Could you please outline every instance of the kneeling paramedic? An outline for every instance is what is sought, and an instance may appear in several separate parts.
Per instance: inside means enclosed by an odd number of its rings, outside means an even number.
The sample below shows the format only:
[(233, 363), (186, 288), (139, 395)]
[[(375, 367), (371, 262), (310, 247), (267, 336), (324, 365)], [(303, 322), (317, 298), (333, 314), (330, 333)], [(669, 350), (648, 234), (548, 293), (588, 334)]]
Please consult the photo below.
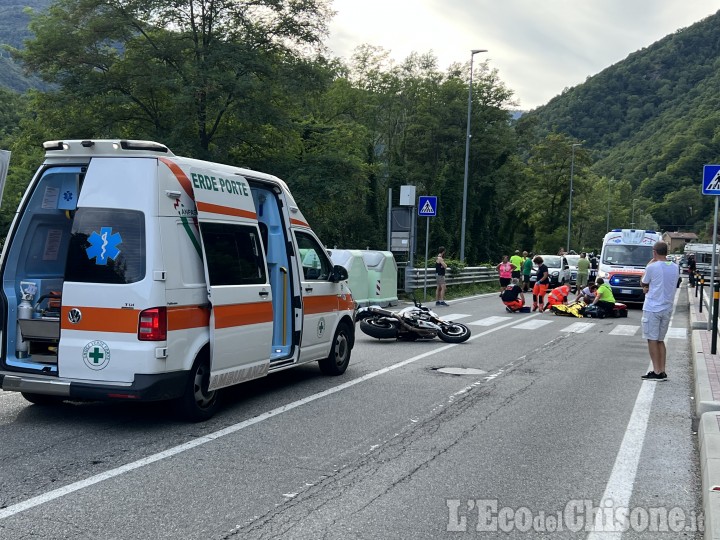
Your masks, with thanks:
[(510, 285), (505, 288), (499, 296), (505, 305), (508, 312), (518, 312), (525, 304), (524, 295), (520, 286), (519, 285), (519, 279), (513, 278)]
[(550, 309), (553, 305), (566, 304), (568, 297), (570, 293), (570, 289), (569, 285), (565, 284), (552, 290), (548, 295), (547, 304), (540, 310), (543, 311)]

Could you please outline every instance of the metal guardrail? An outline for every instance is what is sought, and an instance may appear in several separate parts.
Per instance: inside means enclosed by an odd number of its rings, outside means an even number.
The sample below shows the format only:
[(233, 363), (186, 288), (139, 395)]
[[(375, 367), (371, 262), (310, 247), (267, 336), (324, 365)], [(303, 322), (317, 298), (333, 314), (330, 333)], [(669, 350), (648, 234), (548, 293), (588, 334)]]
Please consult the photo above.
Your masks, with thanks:
[[(497, 282), (498, 278), (498, 273), (496, 268), (479, 266), (481, 267), (467, 267), (459, 272), (453, 272), (448, 268), (446, 276), (446, 284), (449, 286), (453, 285), (466, 284)], [(421, 289), (425, 287), (436, 287), (435, 271), (434, 267), (430, 268), (416, 268), (406, 267), (404, 288), (405, 292), (411, 292), (416, 289)]]

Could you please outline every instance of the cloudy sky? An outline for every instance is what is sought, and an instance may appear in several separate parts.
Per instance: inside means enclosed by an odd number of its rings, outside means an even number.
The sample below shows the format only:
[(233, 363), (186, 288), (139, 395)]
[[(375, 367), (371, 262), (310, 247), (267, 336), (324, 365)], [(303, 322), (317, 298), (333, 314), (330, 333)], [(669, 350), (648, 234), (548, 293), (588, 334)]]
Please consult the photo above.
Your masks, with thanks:
[(378, 46), (390, 52), (393, 59), (399, 63), (412, 52), (425, 53), (433, 51), (442, 70), (452, 63), (469, 61), (470, 49), (486, 49), (490, 52), (475, 55), (475, 63), (488, 59), (490, 68), (497, 69), (501, 80), (513, 91), (521, 109), (527, 110), (544, 104), (567, 88), (584, 82), (587, 78), (671, 33), (691, 25), (720, 10), (720, 2), (714, 0), (543, 0), (333, 0), (332, 7), (337, 12), (330, 27), (329, 47), (335, 55), (349, 59), (355, 47), (362, 44)]

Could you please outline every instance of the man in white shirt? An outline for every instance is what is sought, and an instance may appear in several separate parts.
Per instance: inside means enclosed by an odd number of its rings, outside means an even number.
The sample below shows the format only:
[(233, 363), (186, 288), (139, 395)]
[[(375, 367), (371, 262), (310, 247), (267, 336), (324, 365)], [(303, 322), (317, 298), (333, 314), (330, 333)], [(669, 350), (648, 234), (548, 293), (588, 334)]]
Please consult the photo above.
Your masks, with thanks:
[(665, 242), (659, 241), (654, 244), (653, 253), (653, 258), (647, 266), (645, 273), (641, 280), (645, 297), (642, 320), (643, 336), (647, 339), (649, 352), (653, 366), (653, 370), (642, 376), (643, 380), (660, 381), (668, 379), (665, 372), (666, 356), (666, 349), (664, 341), (669, 325), (673, 310), (673, 304), (679, 277), (679, 267), (674, 263), (667, 260), (668, 247)]

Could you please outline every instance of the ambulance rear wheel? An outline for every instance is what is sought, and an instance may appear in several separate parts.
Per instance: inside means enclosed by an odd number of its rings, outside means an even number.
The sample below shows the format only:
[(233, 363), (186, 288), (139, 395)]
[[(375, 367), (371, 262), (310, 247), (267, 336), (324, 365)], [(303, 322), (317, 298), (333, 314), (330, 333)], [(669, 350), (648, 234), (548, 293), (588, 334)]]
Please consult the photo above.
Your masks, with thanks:
[(332, 347), (327, 358), (319, 361), (320, 370), (327, 375), (342, 375), (346, 370), (349, 364), (351, 349), (351, 331), (346, 323), (339, 324), (332, 342)]
[(196, 361), (190, 372), (184, 394), (180, 399), (180, 408), (183, 415), (187, 420), (194, 422), (204, 421), (212, 417), (218, 408), (218, 390), (208, 391), (210, 376), (210, 368), (208, 360), (202, 359)]

